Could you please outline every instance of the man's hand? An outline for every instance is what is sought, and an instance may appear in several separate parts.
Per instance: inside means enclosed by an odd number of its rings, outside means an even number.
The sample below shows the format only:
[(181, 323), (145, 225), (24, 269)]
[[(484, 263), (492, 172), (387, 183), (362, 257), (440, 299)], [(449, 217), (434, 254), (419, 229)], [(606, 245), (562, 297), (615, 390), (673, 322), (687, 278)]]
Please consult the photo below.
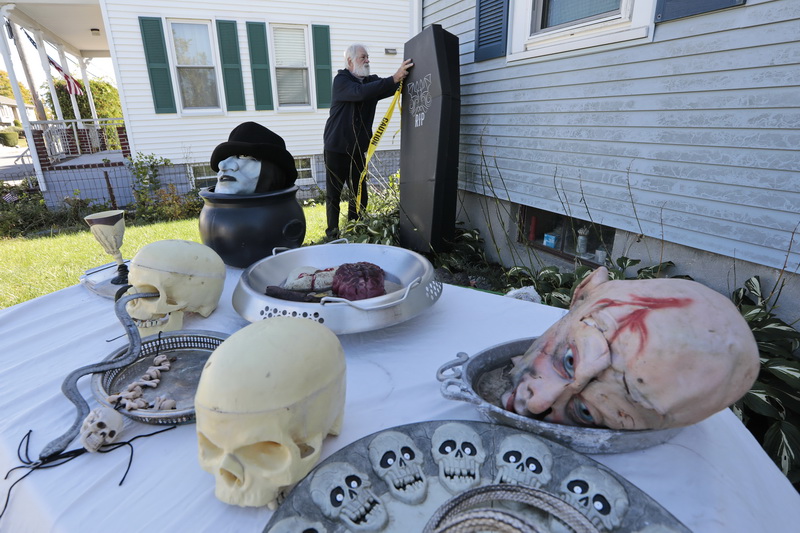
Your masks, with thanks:
[(404, 79), (408, 76), (408, 70), (414, 66), (412, 59), (405, 59), (397, 71), (393, 76), (394, 82), (397, 83)]

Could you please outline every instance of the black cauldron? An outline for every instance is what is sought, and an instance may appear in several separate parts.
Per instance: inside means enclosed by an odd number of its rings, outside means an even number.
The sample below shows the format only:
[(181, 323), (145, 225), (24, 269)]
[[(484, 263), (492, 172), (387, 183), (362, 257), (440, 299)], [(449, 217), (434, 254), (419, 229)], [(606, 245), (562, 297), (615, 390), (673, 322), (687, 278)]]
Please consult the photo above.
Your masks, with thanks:
[(227, 194), (215, 193), (212, 186), (199, 192), (205, 203), (199, 215), (199, 231), (203, 243), (216, 251), (227, 265), (244, 269), (256, 261), (273, 254), (274, 248), (296, 248), (302, 245), (306, 231), (306, 223), (303, 210), (296, 198), (298, 187), (294, 186), (289, 188), (266, 193), (248, 194)]

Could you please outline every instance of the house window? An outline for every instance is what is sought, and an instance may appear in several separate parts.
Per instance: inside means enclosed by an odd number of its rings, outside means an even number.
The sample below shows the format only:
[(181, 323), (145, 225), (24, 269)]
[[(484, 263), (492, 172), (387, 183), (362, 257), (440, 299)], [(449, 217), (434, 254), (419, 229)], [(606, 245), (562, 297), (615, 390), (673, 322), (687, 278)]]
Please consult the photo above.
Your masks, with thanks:
[(186, 110), (193, 109), (220, 109), (220, 102), (217, 78), (218, 74), (212, 46), (210, 22), (178, 22), (170, 21), (170, 28), (175, 64), (175, 70), (182, 108)]
[(534, 16), (532, 23), (532, 33), (559, 26), (592, 20), (604, 16), (619, 14), (621, 0), (544, 0), (535, 3)]
[(311, 102), (309, 75), (309, 63), (306, 30), (305, 26), (274, 25), (272, 29), (275, 55), (275, 77), (277, 88), (278, 105), (286, 107), (297, 106), (309, 106)]
[(311, 157), (295, 157), (294, 160), (298, 175), (297, 174), (297, 179), (300, 180), (314, 179), (311, 163)]
[(620, 43), (652, 41), (654, 24), (652, 13), (656, 0), (530, 0), (513, 3), (510, 20), (511, 34), (509, 42), (510, 52), (508, 59), (512, 61), (541, 57), (553, 54), (605, 45), (614, 45)]
[[(532, 59), (560, 53), (602, 46), (623, 46), (653, 41), (655, 23), (745, 4), (745, 0), (706, 0), (693, 2), (689, 0), (524, 0), (512, 2), (508, 0), (476, 0), (476, 61), (505, 54), (509, 62)], [(484, 57), (481, 45), (485, 42), (489, 48), (492, 43), (507, 44), (507, 52), (499, 52), (500, 48), (492, 48), (491, 53)], [(508, 33), (504, 24), (505, 14), (499, 15), (499, 22), (491, 25), (489, 15), (501, 13), (500, 9), (509, 9)], [(483, 21), (481, 14), (485, 14), (488, 22)]]
[(519, 214), (519, 241), (536, 248), (542, 249), (568, 259), (576, 258), (592, 265), (604, 265), (613, 247), (615, 232), (614, 228), (522, 205)]
[(212, 170), (209, 163), (196, 163), (188, 165), (191, 173), (191, 180), (195, 189), (199, 189), (209, 187), (215, 185), (217, 180), (217, 173)]

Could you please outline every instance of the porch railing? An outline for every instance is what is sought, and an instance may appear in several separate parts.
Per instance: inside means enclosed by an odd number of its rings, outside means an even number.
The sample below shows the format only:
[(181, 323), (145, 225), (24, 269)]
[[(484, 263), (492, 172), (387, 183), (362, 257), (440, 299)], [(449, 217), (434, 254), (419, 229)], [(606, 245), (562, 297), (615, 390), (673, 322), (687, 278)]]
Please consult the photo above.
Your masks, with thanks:
[(118, 128), (124, 125), (123, 118), (104, 118), (100, 119), (65, 120), (61, 121), (30, 121), (31, 129), (41, 131), (49, 163), (55, 163), (79, 155), (95, 153), (100, 151), (121, 149)]

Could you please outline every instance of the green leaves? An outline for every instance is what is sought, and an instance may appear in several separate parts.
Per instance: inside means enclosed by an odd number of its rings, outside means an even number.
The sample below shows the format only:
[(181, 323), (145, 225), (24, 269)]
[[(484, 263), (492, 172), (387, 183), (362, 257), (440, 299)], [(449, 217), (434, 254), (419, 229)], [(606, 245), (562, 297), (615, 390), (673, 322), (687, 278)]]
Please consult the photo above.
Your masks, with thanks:
[(800, 482), (800, 392), (800, 362), (794, 355), (800, 345), (800, 332), (777, 317), (773, 313), (779, 291), (765, 294), (758, 275), (745, 280), (744, 286), (734, 291), (731, 298), (750, 327), (757, 344), (761, 360), (761, 369), (756, 383), (737, 405), (741, 412), (740, 417), (776, 464), (795, 486)]

